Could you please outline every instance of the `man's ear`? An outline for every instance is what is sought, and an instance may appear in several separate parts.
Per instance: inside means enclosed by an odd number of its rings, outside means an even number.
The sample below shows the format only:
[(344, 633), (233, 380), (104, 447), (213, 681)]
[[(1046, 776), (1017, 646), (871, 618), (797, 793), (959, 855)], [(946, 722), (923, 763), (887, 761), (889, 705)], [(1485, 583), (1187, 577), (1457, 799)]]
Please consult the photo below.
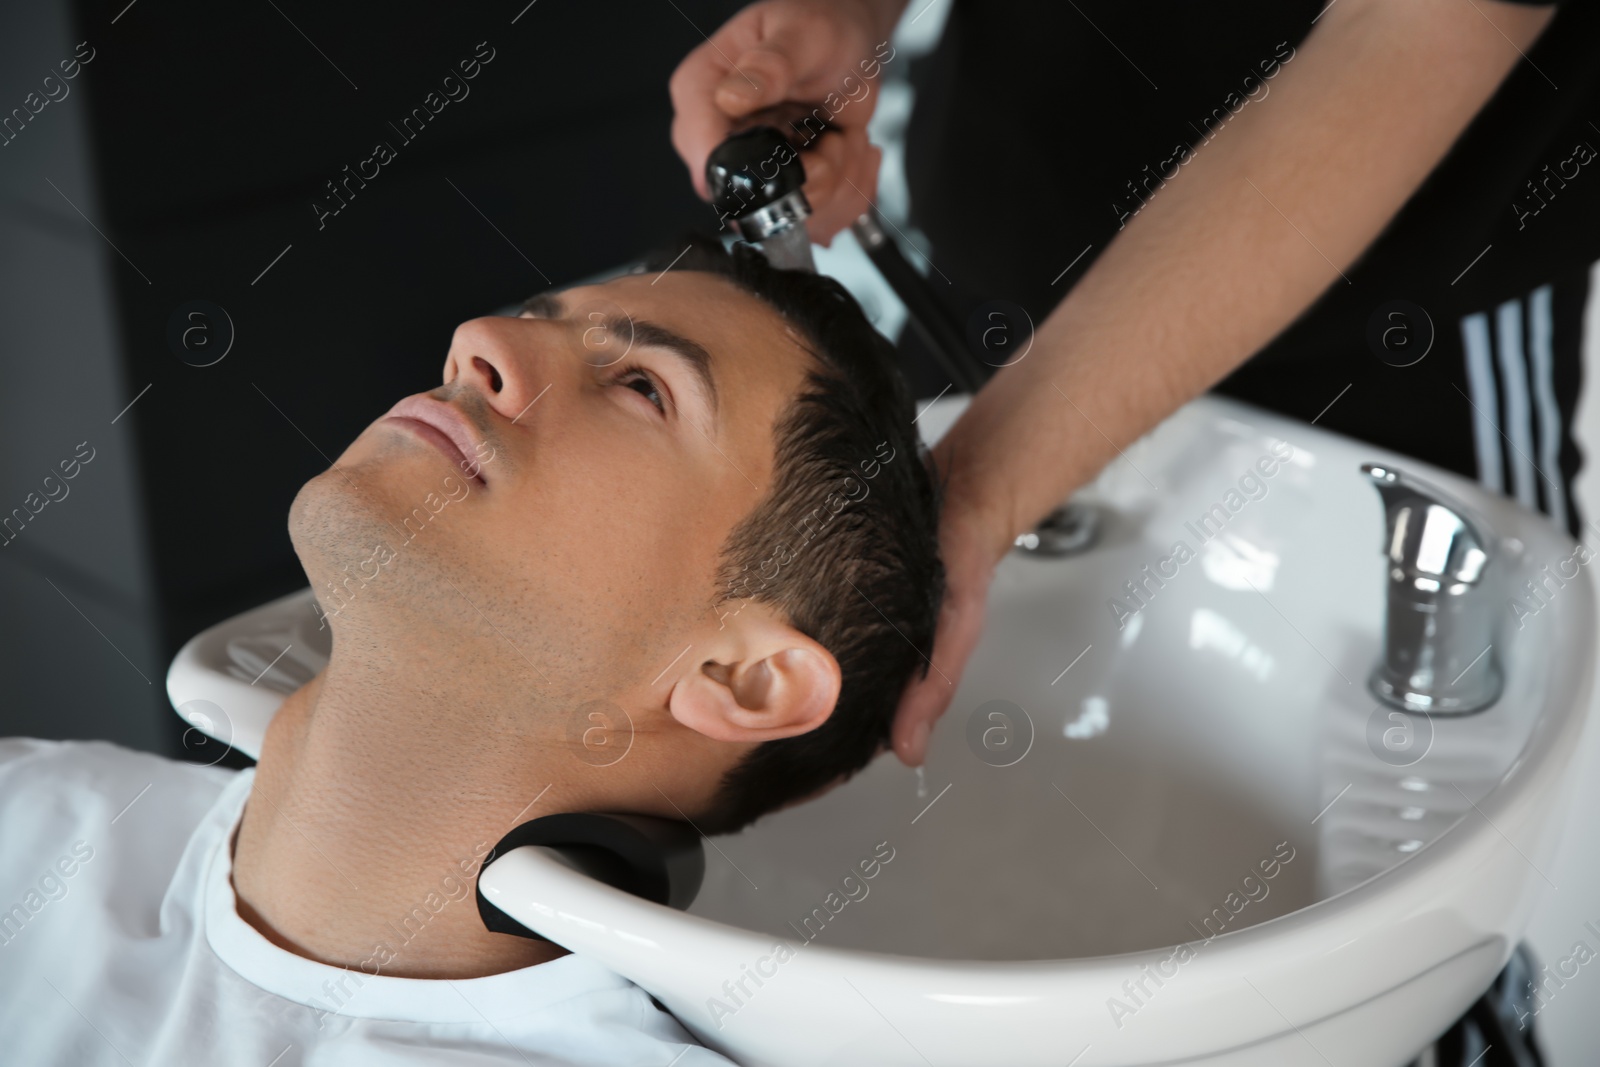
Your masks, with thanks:
[(736, 614), (724, 617), (724, 626), (694, 646), (689, 666), (675, 683), (668, 704), (671, 715), (682, 724), (715, 741), (761, 742), (808, 733), (826, 721), (835, 707), (841, 687), (841, 670), (831, 652), (792, 626), (771, 606), (751, 600)]

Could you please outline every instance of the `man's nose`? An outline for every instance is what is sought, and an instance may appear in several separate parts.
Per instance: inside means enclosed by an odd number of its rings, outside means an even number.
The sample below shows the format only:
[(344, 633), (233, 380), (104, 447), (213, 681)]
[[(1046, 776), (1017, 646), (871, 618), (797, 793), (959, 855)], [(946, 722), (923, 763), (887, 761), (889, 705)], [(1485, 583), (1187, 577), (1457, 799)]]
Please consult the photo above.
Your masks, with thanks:
[(444, 373), (446, 385), (459, 378), (477, 388), (494, 410), (512, 421), (519, 418), (546, 387), (552, 384), (555, 361), (548, 358), (549, 353), (560, 346), (559, 326), (534, 320), (496, 316), (473, 319), (459, 325), (453, 335)]

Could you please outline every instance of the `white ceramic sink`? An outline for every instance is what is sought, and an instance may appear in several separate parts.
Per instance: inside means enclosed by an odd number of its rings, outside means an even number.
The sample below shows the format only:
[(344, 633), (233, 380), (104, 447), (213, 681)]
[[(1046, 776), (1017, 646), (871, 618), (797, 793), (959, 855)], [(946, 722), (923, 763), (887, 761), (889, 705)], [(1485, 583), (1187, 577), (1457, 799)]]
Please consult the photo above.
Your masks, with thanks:
[[(996, 573), (986, 633), (934, 738), (923, 779), (885, 757), (840, 790), (709, 844), (705, 887), (687, 915), (603, 887), (528, 849), (503, 857), (481, 876), (484, 893), (521, 922), (612, 967), (650, 991), (703, 1040), (748, 1065), (1310, 1065), (1399, 1067), (1463, 1012), (1505, 963), (1545, 886), (1593, 674), (1594, 596), (1582, 571), (1519, 621), (1502, 597), (1504, 694), (1489, 710), (1462, 717), (1390, 719), (1365, 686), (1380, 649), (1385, 576), (1382, 507), (1360, 464), (1378, 461), (1433, 482), (1475, 507), (1499, 537), (1510, 589), (1573, 554), (1573, 541), (1542, 519), (1429, 466), (1233, 402), (1207, 396), (1183, 408), (1075, 497), (1104, 509), (1099, 544), (1073, 559), (1007, 558)], [(277, 702), (326, 660), (303, 592), (199, 635), (174, 662), (168, 690), (193, 723), (252, 754)], [(941, 400), (918, 423), (935, 440), (966, 403)], [(1136, 614), (1123, 583), (1142, 580), (1146, 564), (1162, 579)], [(1193, 524), (1216, 503), (1229, 518), (1205, 543)], [(1289, 461), (1254, 466), (1278, 441), (1293, 447)], [(298, 644), (255, 685), (246, 683), (287, 644)], [(1181, 539), (1194, 558), (1161, 564)]]

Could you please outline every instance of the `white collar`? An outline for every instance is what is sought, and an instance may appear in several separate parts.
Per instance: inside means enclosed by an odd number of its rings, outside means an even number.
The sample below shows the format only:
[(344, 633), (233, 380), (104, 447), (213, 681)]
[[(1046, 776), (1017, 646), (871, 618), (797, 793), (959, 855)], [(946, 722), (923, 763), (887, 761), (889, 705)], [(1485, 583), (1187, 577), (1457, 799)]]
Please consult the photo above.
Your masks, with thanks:
[[(332, 966), (299, 956), (273, 943), (238, 915), (236, 896), (231, 881), (231, 843), (251, 791), (255, 768), (241, 771), (222, 793), (194, 833), (212, 837), (203, 876), (203, 926), (206, 940), (217, 956), (249, 983), (287, 1000), (338, 1016), (432, 1023), (480, 1023), (519, 1016), (575, 996), (602, 990), (629, 988), (627, 979), (583, 957), (571, 953), (551, 961), (490, 976), (454, 980), (410, 978), (368, 974), (358, 969)], [(452, 905), (477, 907), (471, 897)]]

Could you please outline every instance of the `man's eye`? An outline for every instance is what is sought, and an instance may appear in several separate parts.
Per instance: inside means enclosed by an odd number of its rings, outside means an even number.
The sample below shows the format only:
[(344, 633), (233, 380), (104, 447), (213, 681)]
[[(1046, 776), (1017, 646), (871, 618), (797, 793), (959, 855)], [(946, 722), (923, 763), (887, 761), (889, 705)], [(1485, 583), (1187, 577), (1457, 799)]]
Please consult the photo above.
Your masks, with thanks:
[(660, 391), (652, 377), (639, 366), (635, 365), (626, 367), (616, 376), (615, 381), (635, 390), (648, 399), (665, 415), (665, 410)]

